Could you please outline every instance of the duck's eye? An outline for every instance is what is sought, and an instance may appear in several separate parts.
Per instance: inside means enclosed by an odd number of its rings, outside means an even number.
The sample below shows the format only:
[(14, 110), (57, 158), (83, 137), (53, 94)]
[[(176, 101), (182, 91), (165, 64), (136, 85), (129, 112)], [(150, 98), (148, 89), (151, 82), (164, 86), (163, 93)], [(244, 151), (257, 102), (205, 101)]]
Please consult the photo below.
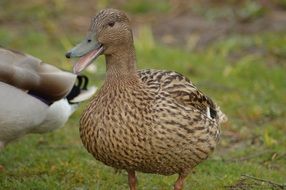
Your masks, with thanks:
[(88, 38), (87, 43), (89, 43), (93, 40), (89, 39)]
[(108, 26), (113, 27), (115, 23), (115, 22), (112, 21), (108, 23)]

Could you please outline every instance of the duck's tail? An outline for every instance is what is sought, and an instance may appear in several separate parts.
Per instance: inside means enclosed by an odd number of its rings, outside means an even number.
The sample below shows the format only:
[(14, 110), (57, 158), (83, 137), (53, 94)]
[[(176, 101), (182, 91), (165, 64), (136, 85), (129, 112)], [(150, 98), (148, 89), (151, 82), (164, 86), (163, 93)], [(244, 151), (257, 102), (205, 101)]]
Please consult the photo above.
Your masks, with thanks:
[(217, 115), (217, 119), (219, 124), (226, 123), (228, 121), (228, 117), (222, 112), (219, 106), (216, 107)]
[(66, 97), (69, 103), (72, 104), (76, 104), (89, 99), (90, 98), (94, 95), (97, 89), (96, 86), (92, 86), (88, 88), (87, 86), (89, 81), (87, 77), (84, 75), (81, 75), (77, 76), (77, 81), (74, 85), (72, 89)]

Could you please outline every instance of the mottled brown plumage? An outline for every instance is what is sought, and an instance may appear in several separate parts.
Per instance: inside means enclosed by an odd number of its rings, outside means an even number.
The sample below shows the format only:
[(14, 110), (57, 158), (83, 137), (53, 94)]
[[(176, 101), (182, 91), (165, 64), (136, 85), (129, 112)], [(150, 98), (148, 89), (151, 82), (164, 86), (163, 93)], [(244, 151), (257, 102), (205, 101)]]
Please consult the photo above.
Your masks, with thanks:
[[(149, 70), (136, 71), (135, 51), (129, 21), (125, 13), (112, 9), (104, 9), (92, 21), (88, 37), (93, 36), (93, 40), (105, 49), (101, 53), (105, 55), (107, 72), (105, 82), (84, 112), (80, 121), (80, 136), (85, 147), (95, 158), (109, 166), (128, 171), (130, 189), (136, 189), (135, 171), (170, 175), (178, 173), (179, 177), (175, 185), (176, 190), (182, 189), (184, 180), (187, 175), (195, 166), (208, 157), (218, 143), (220, 134), (219, 124), (226, 118), (214, 102), (200, 91), (186, 78), (180, 74), (171, 71)], [(73, 49), (67, 56), (75, 54), (77, 50)]]

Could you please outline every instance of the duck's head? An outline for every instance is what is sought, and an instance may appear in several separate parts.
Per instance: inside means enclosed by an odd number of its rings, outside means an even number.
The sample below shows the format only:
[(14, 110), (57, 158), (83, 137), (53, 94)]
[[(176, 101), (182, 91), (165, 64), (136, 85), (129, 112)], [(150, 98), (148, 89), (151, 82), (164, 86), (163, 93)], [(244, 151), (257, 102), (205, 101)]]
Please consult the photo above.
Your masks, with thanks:
[(118, 53), (127, 45), (131, 43), (133, 44), (132, 33), (129, 20), (127, 16), (124, 12), (114, 9), (104, 9), (99, 12), (96, 16), (91, 19), (91, 23), (87, 34), (84, 40), (66, 53), (66, 58), (80, 57), (79, 61), (74, 65), (73, 69), (74, 73), (78, 73), (85, 69), (89, 65), (99, 56), (103, 54), (106, 55), (110, 55)]

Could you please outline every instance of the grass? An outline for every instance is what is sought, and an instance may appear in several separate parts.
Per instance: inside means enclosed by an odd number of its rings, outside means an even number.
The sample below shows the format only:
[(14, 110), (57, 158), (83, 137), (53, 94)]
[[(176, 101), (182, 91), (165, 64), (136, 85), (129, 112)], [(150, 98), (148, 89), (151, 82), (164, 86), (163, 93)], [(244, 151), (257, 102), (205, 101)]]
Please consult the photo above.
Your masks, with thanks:
[[(239, 183), (242, 175), (249, 175), (275, 182), (281, 184), (286, 184), (286, 125), (286, 112), (285, 108), (286, 102), (286, 74), (285, 55), (286, 33), (275, 32), (261, 33), (250, 35), (234, 34), (213, 43), (202, 52), (197, 52), (161, 45), (155, 41), (148, 27), (143, 27), (139, 31), (136, 41), (138, 68), (153, 68), (177, 71), (187, 76), (203, 91), (214, 99), (229, 117), (229, 122), (222, 127), (222, 137), (221, 142), (214, 154), (206, 161), (199, 165), (187, 179), (185, 189), (225, 189), (229, 186), (242, 187)], [(0, 174), (0, 189), (6, 190), (39, 189), (83, 190), (92, 189), (101, 190), (118, 189), (128, 189), (127, 176), (124, 171), (117, 173), (112, 169), (95, 160), (82, 146), (78, 132), (78, 121), (81, 113), (86, 104), (83, 104), (64, 127), (52, 133), (41, 135), (29, 135), (7, 146), (0, 154), (0, 164), (6, 168)], [(0, 45), (20, 50), (40, 58), (47, 62), (71, 71), (71, 65), (63, 56), (68, 45), (62, 39), (67, 38), (63, 34), (53, 33), (43, 23), (39, 25), (29, 25), (30, 27), (6, 25), (0, 28)], [(171, 189), (177, 176), (163, 176), (139, 173), (139, 190), (160, 190)], [(100, 58), (97, 62), (98, 70), (96, 75), (86, 72), (91, 78), (93, 83), (99, 85), (103, 82), (105, 72), (104, 59)], [(247, 189), (276, 189), (262, 182), (261, 183), (249, 185)], [(79, 33), (68, 37), (74, 39), (80, 39), (85, 33)]]

